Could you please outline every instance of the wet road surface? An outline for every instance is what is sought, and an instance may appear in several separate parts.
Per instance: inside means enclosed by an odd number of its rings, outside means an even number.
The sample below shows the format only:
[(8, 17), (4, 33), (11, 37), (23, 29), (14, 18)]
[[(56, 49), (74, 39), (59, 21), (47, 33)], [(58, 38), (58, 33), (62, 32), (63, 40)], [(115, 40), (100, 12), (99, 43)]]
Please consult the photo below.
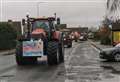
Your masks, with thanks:
[(72, 48), (66, 48), (65, 51), (65, 63), (63, 63), (57, 66), (48, 66), (46, 63), (46, 58), (44, 61), (40, 61), (39, 64), (35, 65), (23, 66), (17, 66), (15, 62), (15, 58), (14, 55), (4, 56), (0, 56), (0, 82), (120, 82), (120, 63), (118, 62), (102, 62), (99, 58), (99, 52), (96, 51), (94, 47), (90, 44), (91, 43), (87, 41), (85, 42), (80, 42), (76, 43), (74, 42)]
[(120, 82), (120, 74), (119, 76), (120, 70), (119, 72), (120, 68), (120, 64), (119, 66), (120, 63), (118, 62), (104, 62), (100, 59), (99, 58), (99, 52), (97, 51), (96, 50), (90, 43), (91, 42), (86, 42), (82, 43), (78, 43), (80, 44), (76, 46), (78, 47), (72, 52), (70, 61), (69, 62), (67, 65), (66, 69), (66, 73), (67, 79), (66, 77), (66, 82)]

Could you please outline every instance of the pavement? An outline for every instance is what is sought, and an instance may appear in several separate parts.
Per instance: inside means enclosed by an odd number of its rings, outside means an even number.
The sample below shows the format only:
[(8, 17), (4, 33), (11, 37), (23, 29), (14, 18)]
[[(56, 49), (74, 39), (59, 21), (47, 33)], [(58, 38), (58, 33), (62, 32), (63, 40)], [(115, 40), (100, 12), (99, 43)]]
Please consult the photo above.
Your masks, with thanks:
[(0, 55), (11, 55), (15, 53), (15, 49), (10, 49), (12, 50), (6, 50), (0, 51)]
[[(99, 52), (94, 48), (97, 48), (90, 43), (92, 42), (83, 42), (79, 44), (77, 44), (76, 49), (74, 48), (75, 52), (74, 50), (71, 54), (70, 60), (69, 61), (65, 60), (68, 62), (66, 66), (66, 78), (65, 82), (120, 82), (120, 74), (119, 76), (120, 69), (119, 71), (120, 67), (120, 63), (119, 62), (115, 63), (117, 62), (102, 62), (99, 57)], [(104, 48), (108, 48), (111, 46), (100, 45), (99, 42), (93, 42), (96, 46), (102, 49)]]
[[(61, 65), (53, 66), (49, 66), (45, 63), (42, 63), (40, 62), (47, 61), (46, 57), (42, 58), (45, 60), (39, 59), (39, 64), (35, 65), (24, 66), (20, 66), (16, 65), (15, 56), (13, 55), (15, 54), (3, 56), (5, 55), (0, 55), (0, 82), (120, 82), (120, 62), (105, 62), (101, 61), (99, 57), (99, 53), (96, 49), (95, 46), (92, 45), (90, 41), (83, 41), (81, 42), (75, 43), (77, 42), (73, 42), (73, 47), (71, 48), (66, 48), (65, 51), (65, 62), (60, 64)], [(100, 47), (101, 48), (106, 48), (109, 46), (104, 46), (99, 44), (98, 42), (94, 42), (95, 45)]]

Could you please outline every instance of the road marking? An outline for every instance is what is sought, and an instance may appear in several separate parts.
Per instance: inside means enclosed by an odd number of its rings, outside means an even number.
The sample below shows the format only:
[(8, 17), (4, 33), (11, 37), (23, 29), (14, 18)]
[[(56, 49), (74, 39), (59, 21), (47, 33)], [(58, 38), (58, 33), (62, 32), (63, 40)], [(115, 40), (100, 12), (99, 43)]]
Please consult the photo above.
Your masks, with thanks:
[(85, 58), (90, 59), (90, 56), (89, 55), (85, 53), (84, 56)]
[(93, 42), (89, 40), (89, 42), (91, 46), (94, 50), (98, 52), (102, 51), (102, 49), (100, 47), (96, 46), (97, 45)]
[(92, 48), (99, 53), (100, 53), (100, 50), (94, 46), (92, 44), (91, 46)]
[[(72, 52), (68, 55), (66, 56), (68, 56), (65, 63), (66, 77), (68, 73), (68, 71), (67, 70), (73, 67), (70, 65), (70, 62), (74, 55), (73, 53), (75, 53), (75, 52), (78, 47), (79, 46), (81, 46), (79, 45), (81, 44), (77, 45), (76, 44), (72, 50)], [(65, 80), (65, 82), (73, 82), (71, 81)]]
[(65, 82), (76, 82), (73, 80), (65, 79)]
[(100, 69), (102, 67), (98, 66), (94, 66), (93, 65), (89, 66), (72, 66), (72, 68), (78, 69), (79, 68), (83, 68), (83, 69), (87, 68)]
[(77, 73), (75, 72), (71, 73), (68, 73), (65, 75), (69, 76), (73, 75), (77, 75)]
[(77, 44), (75, 48), (73, 48), (73, 49), (69, 56), (67, 61), (66, 64), (68, 65), (70, 62), (72, 57), (74, 56), (73, 53), (75, 53), (75, 52), (78, 47), (79, 45), (80, 47), (80, 43), (78, 46)]
[(83, 48), (84, 52), (84, 57), (88, 59), (90, 59), (90, 56), (87, 51), (89, 49), (87, 48)]

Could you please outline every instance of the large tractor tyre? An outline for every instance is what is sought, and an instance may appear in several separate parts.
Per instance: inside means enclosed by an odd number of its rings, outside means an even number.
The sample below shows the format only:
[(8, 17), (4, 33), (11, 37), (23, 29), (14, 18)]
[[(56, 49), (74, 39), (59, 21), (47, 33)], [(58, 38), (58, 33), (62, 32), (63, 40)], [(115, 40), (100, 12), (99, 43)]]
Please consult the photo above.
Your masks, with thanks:
[(16, 50), (16, 56), (15, 54), (16, 58), (16, 61), (17, 65), (25, 65), (36, 64), (37, 62), (37, 58), (33, 57), (23, 57), (22, 55), (22, 51), (18, 50)]
[(54, 42), (50, 42), (48, 43), (47, 52), (47, 59), (48, 65), (57, 65), (59, 62), (59, 57), (58, 59), (59, 55), (59, 51), (58, 42), (52, 41)]
[(64, 45), (62, 44), (60, 44), (59, 49), (59, 54), (60, 52), (59, 56), (59, 60), (60, 64), (62, 62), (64, 62)]

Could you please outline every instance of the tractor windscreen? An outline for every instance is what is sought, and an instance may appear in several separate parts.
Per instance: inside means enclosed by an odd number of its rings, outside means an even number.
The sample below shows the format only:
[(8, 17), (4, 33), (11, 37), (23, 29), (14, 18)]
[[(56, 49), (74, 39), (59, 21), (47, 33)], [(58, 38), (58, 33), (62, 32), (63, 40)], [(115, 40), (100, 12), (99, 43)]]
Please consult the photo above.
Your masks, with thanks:
[(33, 30), (39, 28), (41, 28), (45, 30), (46, 31), (50, 30), (49, 29), (49, 22), (47, 21), (35, 21), (33, 24)]

